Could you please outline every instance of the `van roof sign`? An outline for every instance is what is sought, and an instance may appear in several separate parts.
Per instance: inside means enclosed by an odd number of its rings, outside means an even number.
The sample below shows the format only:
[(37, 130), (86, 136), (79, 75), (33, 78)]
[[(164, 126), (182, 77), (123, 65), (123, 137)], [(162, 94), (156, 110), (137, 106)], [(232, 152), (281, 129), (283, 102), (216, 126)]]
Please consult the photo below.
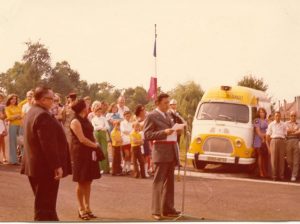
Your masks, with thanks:
[(248, 105), (256, 105), (260, 102), (269, 102), (268, 96), (265, 92), (245, 87), (241, 86), (224, 86), (226, 85), (208, 89), (204, 94), (201, 100), (202, 102), (213, 101), (222, 101), (233, 102)]
[(221, 90), (227, 91), (231, 90), (231, 87), (229, 86), (221, 86)]

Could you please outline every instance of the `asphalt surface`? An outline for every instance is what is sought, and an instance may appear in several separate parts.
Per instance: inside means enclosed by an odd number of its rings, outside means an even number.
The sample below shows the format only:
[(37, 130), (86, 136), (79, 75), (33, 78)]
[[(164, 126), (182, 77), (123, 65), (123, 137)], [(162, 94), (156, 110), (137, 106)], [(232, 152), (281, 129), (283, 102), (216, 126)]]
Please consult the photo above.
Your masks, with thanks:
[[(299, 183), (275, 182), (250, 178), (244, 172), (228, 173), (224, 167), (221, 173), (222, 168), (215, 168), (209, 169), (204, 172), (187, 171), (185, 201), (184, 213), (186, 216), (179, 220), (201, 221), (203, 217), (205, 221), (273, 221), (300, 220), (300, 202), (299, 198), (300, 192), (300, 187)], [(104, 175), (101, 179), (94, 181), (92, 186), (91, 205), (93, 212), (100, 217), (94, 221), (153, 221), (151, 217), (151, 179), (137, 179), (129, 177), (113, 177), (109, 175)], [(33, 202), (34, 198), (28, 182), (27, 177), (19, 174), (19, 167), (10, 165), (0, 165), (0, 221), (32, 221), (33, 213)], [(59, 217), (61, 221), (80, 221), (77, 216), (77, 205), (75, 191), (76, 183), (72, 182), (71, 175), (61, 181), (58, 198), (57, 209)], [(181, 176), (181, 182), (175, 181), (175, 201), (177, 210), (181, 210), (182, 198), (183, 176)]]

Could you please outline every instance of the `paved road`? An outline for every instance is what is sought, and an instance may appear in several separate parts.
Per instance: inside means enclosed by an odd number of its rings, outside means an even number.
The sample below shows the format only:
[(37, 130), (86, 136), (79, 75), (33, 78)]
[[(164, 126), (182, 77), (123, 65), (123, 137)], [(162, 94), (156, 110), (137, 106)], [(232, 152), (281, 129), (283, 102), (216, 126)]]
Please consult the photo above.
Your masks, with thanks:
[[(294, 184), (288, 183), (256, 180), (248, 177), (245, 173), (226, 174), (225, 172), (213, 172), (209, 170), (205, 172), (199, 172), (187, 171), (186, 186), (185, 212), (193, 218), (185, 218), (199, 221), (203, 217), (207, 220), (245, 221), (272, 220), (300, 220), (300, 202), (299, 198), (300, 192), (300, 187), (299, 183)], [(146, 221), (151, 220), (150, 212), (151, 196), (151, 179), (144, 180), (127, 177), (114, 177), (107, 175), (100, 179), (94, 182), (92, 188), (92, 210), (100, 217), (97, 221)], [(33, 210), (33, 196), (26, 177), (19, 174), (19, 167), (8, 165), (0, 165), (0, 221), (31, 221)], [(76, 208), (75, 188), (76, 184), (71, 181), (71, 177), (67, 177), (61, 181), (58, 200), (58, 212), (59, 216), (62, 221), (80, 221), (77, 217)], [(175, 186), (176, 196), (175, 200), (177, 209), (181, 210), (182, 186), (182, 177), (180, 182), (176, 182)]]

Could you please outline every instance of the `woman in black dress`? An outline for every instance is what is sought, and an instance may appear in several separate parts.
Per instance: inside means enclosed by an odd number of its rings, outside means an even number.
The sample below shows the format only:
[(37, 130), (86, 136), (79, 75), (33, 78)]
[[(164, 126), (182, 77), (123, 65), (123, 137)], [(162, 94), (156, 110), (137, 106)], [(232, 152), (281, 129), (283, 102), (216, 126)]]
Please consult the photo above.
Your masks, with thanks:
[(91, 184), (94, 179), (98, 179), (101, 177), (99, 163), (101, 152), (99, 145), (95, 141), (93, 134), (93, 127), (87, 118), (88, 109), (84, 101), (85, 100), (79, 100), (71, 106), (75, 113), (75, 118), (71, 122), (70, 126), (72, 135), (72, 144), (71, 144), (73, 156), (73, 181), (78, 182), (77, 191), (77, 197), (79, 205), (79, 217), (84, 220), (88, 220), (91, 218), (97, 218), (91, 211), (90, 206), (90, 200)]

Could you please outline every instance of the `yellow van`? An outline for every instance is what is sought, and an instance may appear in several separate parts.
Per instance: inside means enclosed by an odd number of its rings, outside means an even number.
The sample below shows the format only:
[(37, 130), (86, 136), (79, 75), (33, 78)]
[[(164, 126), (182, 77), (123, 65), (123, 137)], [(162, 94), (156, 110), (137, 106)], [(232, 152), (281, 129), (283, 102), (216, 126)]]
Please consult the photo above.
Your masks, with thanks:
[(193, 161), (194, 168), (203, 169), (208, 164), (212, 163), (235, 164), (250, 165), (255, 163), (253, 144), (254, 132), (254, 127), (253, 123), (258, 107), (266, 108), (267, 114), (271, 114), (271, 103), (269, 98), (265, 92), (245, 87), (239, 86), (232, 87), (228, 86), (222, 86), (220, 87), (212, 88), (205, 92), (198, 106), (194, 117), (190, 148), (187, 154), (187, 158)]

